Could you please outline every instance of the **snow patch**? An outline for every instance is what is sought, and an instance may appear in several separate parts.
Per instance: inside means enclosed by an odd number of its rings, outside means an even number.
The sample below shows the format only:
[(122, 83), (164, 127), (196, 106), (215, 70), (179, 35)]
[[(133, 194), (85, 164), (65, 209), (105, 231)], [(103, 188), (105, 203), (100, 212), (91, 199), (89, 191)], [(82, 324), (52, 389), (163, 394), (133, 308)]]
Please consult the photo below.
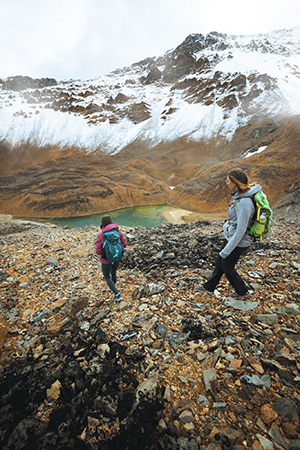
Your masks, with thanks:
[(242, 157), (245, 158), (251, 157), (252, 156), (256, 154), (262, 153), (267, 147), (268, 146), (262, 146), (264, 147), (260, 147), (257, 151), (253, 152), (251, 150), (247, 150)]

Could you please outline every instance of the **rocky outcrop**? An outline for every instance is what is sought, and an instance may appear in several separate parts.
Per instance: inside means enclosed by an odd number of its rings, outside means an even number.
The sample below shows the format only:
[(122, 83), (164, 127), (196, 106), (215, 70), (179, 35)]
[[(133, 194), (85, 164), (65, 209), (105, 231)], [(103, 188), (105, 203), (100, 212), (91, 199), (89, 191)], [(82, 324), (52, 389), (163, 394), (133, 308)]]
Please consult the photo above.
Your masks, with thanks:
[(126, 116), (127, 117), (135, 124), (137, 124), (146, 120), (150, 118), (151, 117), (150, 108), (145, 102), (141, 102), (139, 103), (133, 104), (128, 107), (125, 112)]
[(8, 78), (2, 82), (2, 89), (7, 90), (17, 91), (21, 91), (29, 89), (40, 89), (46, 87), (53, 86), (57, 86), (57, 81), (53, 78), (48, 78), (34, 79), (30, 77), (26, 76), (13, 76)]
[(154, 67), (154, 68), (150, 70), (147, 76), (144, 81), (144, 84), (150, 84), (160, 79), (162, 75), (160, 71), (157, 67)]

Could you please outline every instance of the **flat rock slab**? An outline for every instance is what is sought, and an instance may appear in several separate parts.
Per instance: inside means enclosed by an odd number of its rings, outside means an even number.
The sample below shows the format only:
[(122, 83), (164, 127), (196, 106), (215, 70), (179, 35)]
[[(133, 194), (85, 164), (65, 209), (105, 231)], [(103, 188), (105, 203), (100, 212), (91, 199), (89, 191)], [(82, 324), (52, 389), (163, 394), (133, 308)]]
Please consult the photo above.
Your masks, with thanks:
[(226, 297), (224, 304), (237, 310), (241, 310), (245, 312), (253, 310), (259, 305), (259, 302), (257, 301), (252, 301), (236, 300), (230, 297), (228, 297), (227, 299)]

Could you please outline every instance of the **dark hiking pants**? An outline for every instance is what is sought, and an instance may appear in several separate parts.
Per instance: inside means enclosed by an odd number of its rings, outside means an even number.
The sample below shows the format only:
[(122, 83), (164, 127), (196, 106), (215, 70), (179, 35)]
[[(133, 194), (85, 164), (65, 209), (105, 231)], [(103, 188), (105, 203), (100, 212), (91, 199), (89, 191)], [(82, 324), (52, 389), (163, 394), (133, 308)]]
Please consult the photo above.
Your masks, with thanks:
[(109, 288), (114, 294), (118, 294), (118, 291), (115, 285), (117, 280), (117, 270), (118, 264), (114, 264), (108, 263), (110, 264), (105, 264), (101, 263), (102, 268), (102, 272), (106, 282)]
[[(228, 257), (222, 258), (218, 255), (216, 259), (215, 266), (213, 273), (211, 277), (208, 281), (204, 283), (204, 287), (209, 291), (213, 292), (217, 286), (223, 274), (227, 277), (228, 281), (239, 295), (243, 295), (247, 293), (248, 289), (246, 285), (240, 276), (235, 269), (236, 264), (241, 255), (247, 251), (248, 247), (236, 247)], [(223, 243), (222, 248), (223, 249), (227, 243), (226, 239)]]

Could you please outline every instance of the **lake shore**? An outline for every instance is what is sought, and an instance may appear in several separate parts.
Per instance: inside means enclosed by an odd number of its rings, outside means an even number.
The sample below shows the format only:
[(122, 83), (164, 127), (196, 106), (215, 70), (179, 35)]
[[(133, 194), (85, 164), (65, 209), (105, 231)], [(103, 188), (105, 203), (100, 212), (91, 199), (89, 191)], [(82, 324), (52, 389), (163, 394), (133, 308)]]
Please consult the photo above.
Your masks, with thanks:
[(188, 218), (194, 213), (190, 211), (182, 209), (175, 209), (171, 211), (165, 211), (160, 214), (170, 223), (175, 224), (177, 224), (186, 223)]
[[(173, 210), (160, 212), (161, 216), (169, 223), (174, 224), (180, 224), (204, 220), (208, 221), (221, 220), (225, 219), (225, 215), (221, 213), (200, 213), (187, 210), (179, 208), (174, 208)], [(57, 226), (48, 221), (42, 222), (33, 218), (23, 218), (15, 217), (9, 214), (0, 214), (0, 222), (6, 222), (29, 223), (37, 223), (42, 224), (46, 226)]]
[(164, 211), (162, 214), (165, 219), (170, 223), (177, 224), (187, 223), (202, 220), (212, 221), (217, 220), (224, 220), (226, 217), (226, 213), (203, 213), (190, 211), (182, 209), (175, 209), (171, 211)]

